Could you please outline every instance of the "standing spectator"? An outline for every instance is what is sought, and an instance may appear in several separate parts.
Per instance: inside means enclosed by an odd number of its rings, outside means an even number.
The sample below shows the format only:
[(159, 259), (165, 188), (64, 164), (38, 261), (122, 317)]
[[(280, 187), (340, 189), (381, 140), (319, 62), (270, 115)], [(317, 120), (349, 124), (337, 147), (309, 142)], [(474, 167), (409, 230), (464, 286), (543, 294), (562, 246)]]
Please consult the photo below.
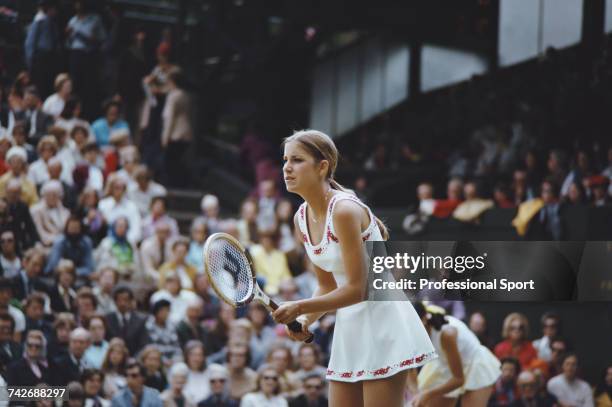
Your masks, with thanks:
[(74, 4), (76, 15), (69, 20), (66, 30), (67, 34), (67, 47), (69, 51), (69, 59), (70, 75), (74, 80), (76, 92), (81, 96), (86, 117), (91, 118), (97, 106), (98, 88), (98, 60), (100, 48), (106, 38), (106, 34), (100, 17), (91, 11), (91, 3), (87, 0), (76, 0)]
[(501, 377), (495, 382), (494, 392), (489, 403), (489, 407), (502, 407), (511, 405), (517, 399), (519, 394), (517, 386), (517, 378), (521, 370), (521, 367), (517, 359), (510, 357), (501, 360)]
[(113, 295), (117, 311), (106, 315), (109, 338), (118, 337), (124, 340), (131, 354), (138, 352), (144, 345), (147, 339), (143, 334), (145, 330), (146, 317), (134, 309), (135, 304), (133, 291), (128, 286), (120, 285), (116, 287)]
[(249, 367), (250, 363), (250, 354), (249, 347), (245, 344), (243, 345), (236, 345), (228, 346), (227, 357), (227, 361), (226, 365), (229, 371), (230, 387), (229, 389), (230, 395), (233, 399), (240, 399), (246, 394), (255, 390), (257, 386), (257, 374)]
[(520, 396), (510, 403), (510, 407), (527, 407), (531, 406), (540, 407), (554, 407), (558, 405), (554, 396), (550, 395), (548, 392), (542, 393), (538, 392), (538, 385), (536, 376), (531, 371), (525, 370), (519, 374), (517, 382), (520, 390)]
[(6, 200), (0, 197), (0, 220), (4, 220), (7, 227), (14, 231), (19, 251), (22, 252), (36, 244), (40, 239), (37, 230), (31, 215), (30, 210), (27, 204), (21, 200), (21, 184), (19, 180), (14, 179), (9, 181), (6, 187)]
[(11, 281), (0, 276), (0, 313), (7, 314), (11, 316), (15, 322), (14, 337), (13, 337), (15, 341), (20, 342), (22, 338), (22, 334), (25, 329), (25, 315), (17, 308), (10, 304), (13, 289)]
[(280, 396), (281, 388), (279, 381), (279, 375), (273, 367), (269, 366), (265, 366), (260, 369), (258, 375), (256, 392), (249, 393), (244, 396), (241, 401), (240, 407), (257, 407), (261, 406), (272, 407), (289, 407), (286, 399)]
[(166, 203), (166, 198), (162, 196), (157, 196), (152, 198), (150, 208), (149, 215), (144, 218), (142, 223), (143, 227), (142, 234), (142, 238), (145, 239), (151, 236), (155, 233), (155, 225), (159, 222), (166, 222), (170, 227), (172, 237), (179, 235), (179, 230), (177, 221), (169, 216), (166, 211), (167, 204)]
[(533, 341), (533, 345), (538, 353), (538, 358), (548, 362), (551, 360), (552, 355), (550, 345), (550, 340), (558, 335), (560, 330), (559, 328), (560, 320), (559, 316), (555, 313), (551, 312), (547, 312), (542, 316), (541, 320), (543, 336), (539, 339)]
[(23, 357), (22, 353), (23, 353), (22, 345), (18, 342), (14, 341), (13, 338), (15, 323), (14, 319), (8, 314), (0, 313), (0, 375), (6, 378), (6, 370), (7, 366)]
[(128, 186), (128, 196), (137, 206), (143, 218), (148, 214), (151, 204), (152, 199), (156, 197), (163, 197), (167, 195), (166, 189), (160, 184), (153, 181), (149, 169), (144, 165), (140, 165), (133, 171), (134, 182), (131, 182)]
[(97, 369), (101, 368), (106, 353), (109, 347), (109, 343), (105, 340), (106, 330), (106, 319), (101, 315), (92, 315), (88, 321), (88, 329), (90, 333), (91, 341), (83, 356), (87, 362), (88, 365)]
[(517, 313), (510, 313), (504, 320), (502, 334), (504, 340), (497, 345), (494, 350), (495, 355), (500, 359), (508, 357), (514, 357), (519, 361), (522, 368), (525, 369), (529, 367), (530, 362), (537, 358), (537, 352), (531, 343), (527, 340), (529, 327), (527, 318), (523, 314)]
[(196, 404), (205, 399), (210, 395), (210, 385), (205, 356), (205, 349), (203, 343), (198, 341), (190, 341), (185, 345), (184, 352), (184, 359), (189, 369), (187, 381), (184, 390), (185, 397), (192, 403)]
[(63, 190), (60, 182), (55, 180), (46, 181), (41, 189), (42, 201), (31, 207), (31, 214), (44, 247), (50, 249), (54, 243), (62, 234), (65, 229), (66, 223), (69, 217), (70, 213), (63, 205), (61, 201)]
[(612, 406), (612, 365), (608, 365), (604, 371), (601, 378), (600, 382), (596, 385), (594, 393), (595, 401), (597, 407), (605, 407)]
[(105, 376), (103, 387), (105, 395), (110, 398), (114, 397), (118, 392), (126, 386), (126, 367), (129, 356), (129, 352), (124, 341), (120, 338), (114, 338), (109, 341), (109, 346), (102, 364), (102, 371)]
[(168, 177), (168, 182), (180, 186), (185, 186), (189, 178), (189, 171), (185, 164), (183, 158), (193, 138), (191, 120), (191, 111), (192, 107), (188, 94), (182, 89), (179, 86), (181, 71), (175, 68), (169, 72), (168, 76), (167, 85), (169, 89), (162, 114), (163, 122), (163, 126), (161, 138), (161, 144), (165, 152), (166, 173)]
[(576, 354), (568, 353), (562, 359), (562, 373), (550, 379), (547, 385), (547, 390), (558, 399), (560, 403), (577, 407), (594, 407), (592, 390), (588, 383), (582, 380), (577, 377), (578, 361)]
[(159, 392), (155, 389), (148, 387), (144, 385), (145, 379), (145, 368), (138, 362), (132, 360), (128, 362), (126, 370), (127, 382), (127, 387), (119, 392), (112, 400), (112, 407), (162, 407), (162, 401)]
[(21, 301), (27, 297), (32, 293), (36, 291), (44, 293), (47, 293), (48, 289), (47, 285), (40, 279), (41, 274), (44, 266), (45, 258), (44, 254), (39, 249), (33, 248), (27, 250), (24, 254), (22, 263), (22, 267), (18, 274), (14, 277), (12, 281), (14, 293), (13, 294), (15, 298)]
[(110, 137), (113, 132), (119, 130), (129, 130), (128, 124), (120, 118), (120, 114), (121, 104), (116, 101), (109, 101), (104, 106), (104, 117), (99, 118), (93, 122), (92, 127), (98, 146), (103, 147), (107, 146), (109, 143)]
[(118, 217), (115, 221), (111, 228), (109, 236), (103, 239), (96, 250), (95, 256), (97, 264), (114, 268), (119, 274), (120, 280), (125, 281), (136, 281), (142, 277), (139, 255), (138, 251), (135, 245), (128, 240), (129, 232), (129, 220), (125, 217)]
[(76, 299), (77, 295), (74, 289), (74, 285), (76, 280), (76, 274), (74, 264), (71, 260), (61, 259), (53, 270), (55, 274), (57, 283), (55, 287), (50, 292), (50, 304), (53, 311), (58, 313), (63, 312), (67, 312), (74, 313), (76, 310)]
[(289, 407), (328, 407), (328, 401), (323, 392), (325, 387), (321, 376), (317, 373), (311, 372), (304, 376), (303, 383), (304, 393), (289, 402)]
[(22, 358), (8, 366), (7, 370), (6, 379), (7, 384), (11, 386), (35, 386), (41, 383), (49, 383), (51, 378), (46, 356), (46, 340), (42, 332), (35, 330), (28, 332), (25, 342), (25, 351)]
[(162, 265), (159, 270), (159, 287), (163, 288), (166, 277), (169, 273), (174, 273), (179, 277), (182, 288), (190, 290), (193, 290), (195, 277), (197, 273), (197, 270), (186, 262), (186, 257), (189, 247), (189, 241), (181, 236), (172, 245), (172, 257), (170, 261)]
[(97, 368), (95, 369), (86, 369), (83, 373), (81, 379), (85, 395), (85, 403), (84, 407), (110, 407), (110, 401), (102, 397), (102, 385), (104, 381), (104, 374)]
[(74, 215), (70, 215), (65, 224), (64, 234), (59, 237), (53, 244), (45, 269), (45, 274), (49, 275), (55, 268), (61, 259), (67, 259), (72, 261), (76, 268), (77, 277), (81, 279), (85, 282), (94, 271), (93, 248), (93, 244), (90, 238), (83, 233), (83, 226), (80, 218)]
[(58, 371), (54, 375), (54, 384), (60, 386), (64, 386), (70, 382), (79, 380), (82, 373), (85, 369), (92, 367), (88, 365), (88, 361), (84, 356), (85, 351), (89, 346), (91, 341), (90, 334), (86, 329), (79, 327), (74, 330), (70, 333), (69, 351), (68, 355), (65, 355), (55, 361), (55, 367)]
[(53, 123), (54, 117), (46, 113), (41, 107), (41, 102), (38, 90), (35, 86), (29, 86), (24, 91), (24, 109), (19, 112), (12, 112), (14, 121), (24, 123), (26, 128), (27, 140), (30, 144), (34, 145), (38, 144), (39, 140), (46, 134)]
[(206, 224), (202, 218), (195, 218), (191, 224), (190, 233), (191, 238), (188, 253), (186, 258), (186, 262), (197, 270), (199, 274), (204, 273), (204, 259), (203, 254), (204, 245), (208, 236), (206, 226)]
[(127, 180), (119, 176), (113, 176), (109, 178), (107, 185), (107, 196), (99, 202), (98, 207), (105, 219), (109, 224), (113, 224), (119, 217), (126, 217), (130, 227), (128, 233), (127, 238), (130, 243), (135, 244), (139, 242), (141, 237), (141, 218), (138, 209), (134, 203), (128, 199), (126, 194), (127, 184)]
[(19, 181), (21, 188), (21, 199), (30, 207), (38, 201), (38, 197), (35, 185), (26, 177), (27, 153), (23, 147), (15, 146), (10, 148), (6, 155), (6, 160), (11, 170), (0, 177), (0, 197), (8, 196), (8, 184), (12, 179)]
[(55, 79), (54, 83), (55, 93), (49, 96), (45, 101), (42, 108), (43, 112), (51, 116), (55, 119), (58, 118), (64, 109), (66, 103), (72, 94), (72, 81), (70, 76), (66, 73), (59, 73)]
[(208, 367), (209, 373), (209, 377), (211, 392), (212, 394), (206, 399), (198, 403), (198, 407), (238, 407), (238, 402), (230, 398), (228, 394), (228, 373), (225, 367), (217, 364), (213, 364)]
[(175, 361), (180, 360), (180, 349), (175, 327), (168, 319), (170, 311), (170, 301), (161, 299), (153, 303), (151, 311), (152, 313), (147, 320), (145, 326), (149, 344), (155, 345), (161, 354), (164, 366), (170, 366)]
[(168, 384), (166, 378), (162, 361), (162, 353), (156, 344), (148, 344), (142, 351), (140, 355), (140, 360), (146, 370), (145, 381), (145, 385), (153, 388), (161, 392), (166, 388)]
[(25, 41), (24, 48), (26, 63), (33, 82), (41, 91), (44, 97), (51, 93), (50, 85), (53, 81), (56, 70), (58, 57), (61, 46), (61, 38), (58, 31), (55, 19), (57, 12), (57, 6), (55, 0), (43, 0), (38, 2), (38, 11), (28, 29)]
[(22, 265), (21, 260), (17, 254), (17, 250), (14, 232), (10, 230), (6, 230), (0, 233), (0, 275), (9, 279), (13, 279), (18, 276), (20, 270)]
[(188, 400), (185, 395), (184, 389), (187, 379), (189, 373), (189, 369), (185, 363), (180, 362), (174, 364), (171, 368), (169, 374), (170, 388), (161, 393), (161, 398), (165, 407), (195, 407), (196, 405)]

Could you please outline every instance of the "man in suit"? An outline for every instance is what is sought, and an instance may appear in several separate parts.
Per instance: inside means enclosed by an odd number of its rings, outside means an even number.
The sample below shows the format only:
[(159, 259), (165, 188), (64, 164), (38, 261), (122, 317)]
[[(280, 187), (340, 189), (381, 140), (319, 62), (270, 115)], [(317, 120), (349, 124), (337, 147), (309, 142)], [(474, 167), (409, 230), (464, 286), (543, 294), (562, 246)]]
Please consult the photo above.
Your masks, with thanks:
[(144, 385), (146, 370), (143, 365), (131, 358), (127, 364), (126, 372), (127, 382), (127, 387), (120, 391), (112, 400), (111, 407), (162, 407), (163, 403), (159, 393), (156, 389), (151, 388)]
[(7, 208), (0, 208), (1, 214), (3, 214), (9, 228), (15, 233), (16, 241), (19, 251), (23, 252), (27, 249), (33, 247), (40, 239), (39, 235), (30, 213), (29, 207), (21, 198), (22, 189), (20, 180), (16, 179), (11, 179), (6, 186), (6, 198)]
[(22, 355), (23, 350), (21, 345), (13, 340), (14, 329), (15, 327), (15, 322), (11, 316), (7, 314), (0, 314), (0, 374), (5, 375), (7, 365), (20, 359)]
[(81, 327), (77, 327), (70, 333), (69, 349), (68, 354), (59, 357), (55, 362), (56, 373), (54, 376), (55, 385), (60, 386), (66, 386), (69, 382), (76, 381), (80, 381), (82, 372), (89, 367), (87, 360), (83, 356), (90, 343), (90, 332)]
[(147, 338), (145, 325), (147, 317), (134, 310), (134, 295), (132, 289), (124, 285), (120, 285), (113, 291), (113, 297), (116, 307), (116, 311), (106, 315), (108, 330), (107, 336), (109, 340), (114, 337), (119, 337), (124, 340), (129, 350), (131, 355), (136, 354), (147, 342)]
[(305, 376), (303, 380), (304, 394), (303, 394), (290, 401), (290, 407), (328, 407), (328, 400), (323, 394), (323, 378), (316, 373), (310, 373)]
[(198, 403), (197, 407), (238, 407), (238, 402), (229, 397), (227, 389), (227, 382), (229, 378), (229, 374), (227, 370), (224, 366), (217, 364), (211, 364), (207, 370), (209, 374), (210, 387), (212, 394), (204, 400)]
[(37, 145), (39, 140), (46, 134), (48, 129), (54, 123), (54, 118), (42, 111), (41, 106), (42, 106), (38, 90), (35, 86), (29, 86), (24, 91), (24, 103), (25, 109), (19, 112), (13, 111), (11, 113), (15, 122), (24, 122), (28, 136), (27, 139), (29, 143), (35, 146)]
[(31, 294), (36, 291), (44, 293), (48, 293), (48, 287), (40, 278), (41, 273), (44, 265), (45, 257), (43, 252), (36, 248), (31, 248), (25, 252), (22, 263), (22, 268), (17, 276), (12, 279), (14, 297), (20, 301), (26, 298)]

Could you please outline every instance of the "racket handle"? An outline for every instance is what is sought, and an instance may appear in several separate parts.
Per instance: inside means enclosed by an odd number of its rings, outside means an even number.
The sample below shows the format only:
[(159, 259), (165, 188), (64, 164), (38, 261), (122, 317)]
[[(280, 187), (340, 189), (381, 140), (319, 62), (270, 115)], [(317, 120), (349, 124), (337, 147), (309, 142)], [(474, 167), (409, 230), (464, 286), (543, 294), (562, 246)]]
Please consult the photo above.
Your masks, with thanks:
[[(286, 325), (293, 332), (298, 333), (303, 331), (303, 328), (301, 323), (295, 320)], [(311, 343), (314, 339), (314, 335), (311, 333), (309, 337), (303, 342), (307, 343)]]

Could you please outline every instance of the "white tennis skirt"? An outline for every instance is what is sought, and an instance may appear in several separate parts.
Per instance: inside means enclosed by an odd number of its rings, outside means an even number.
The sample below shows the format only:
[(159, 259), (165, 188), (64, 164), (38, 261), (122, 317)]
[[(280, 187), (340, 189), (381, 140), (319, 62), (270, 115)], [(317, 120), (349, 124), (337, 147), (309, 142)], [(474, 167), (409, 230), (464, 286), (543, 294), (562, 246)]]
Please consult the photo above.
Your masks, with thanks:
[[(463, 386), (446, 394), (445, 397), (458, 397), (468, 391), (476, 390), (487, 387), (495, 383), (501, 374), (501, 365), (498, 359), (493, 355), (489, 349), (481, 345), (479, 350), (471, 360), (464, 360), (464, 375), (465, 381)], [(436, 359), (422, 368), (418, 376), (418, 386), (420, 391), (430, 389), (446, 382), (452, 377), (449, 367), (442, 359)]]
[(329, 380), (353, 382), (386, 378), (404, 370), (421, 366), (437, 357), (434, 347), (423, 325), (411, 303), (407, 301), (365, 301), (337, 310), (330, 361), (325, 378)]

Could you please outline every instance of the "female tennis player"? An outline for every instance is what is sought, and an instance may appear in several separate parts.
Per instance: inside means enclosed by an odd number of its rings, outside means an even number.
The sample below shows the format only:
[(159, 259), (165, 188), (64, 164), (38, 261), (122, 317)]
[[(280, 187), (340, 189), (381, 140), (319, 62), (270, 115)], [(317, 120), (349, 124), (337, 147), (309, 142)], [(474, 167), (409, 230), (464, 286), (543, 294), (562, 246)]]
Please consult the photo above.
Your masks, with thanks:
[(338, 152), (331, 138), (319, 131), (305, 130), (289, 136), (284, 143), (284, 179), (288, 191), (300, 195), (305, 201), (299, 208), (294, 218), (296, 229), (300, 231), (306, 251), (314, 265), (318, 279), (318, 288), (311, 299), (285, 302), (272, 315), (278, 323), (287, 323), (296, 319), (303, 324), (304, 330), (296, 334), (288, 331), (288, 335), (297, 340), (303, 340), (310, 335), (308, 327), (325, 313), (337, 310), (331, 355), (326, 377), (330, 380), (329, 393), (330, 405), (335, 407), (354, 406), (402, 406), (407, 370), (422, 365), (435, 356), (435, 350), (412, 305), (407, 301), (364, 301), (367, 278), (367, 252), (364, 241), (386, 240), (388, 234), (384, 226), (361, 201), (334, 180), (334, 175), (338, 161)]
[(440, 407), (453, 407), (457, 405), (457, 399), (461, 396), (461, 406), (468, 407), (486, 407), (493, 390), (493, 385), (501, 374), (499, 360), (484, 346), (480, 342), (473, 332), (459, 319), (446, 315), (443, 308), (435, 306), (426, 306), (421, 303), (416, 303), (415, 308), (431, 338), (440, 358), (425, 366), (418, 375), (418, 383), (419, 393), (413, 401), (413, 407), (433, 406)]

